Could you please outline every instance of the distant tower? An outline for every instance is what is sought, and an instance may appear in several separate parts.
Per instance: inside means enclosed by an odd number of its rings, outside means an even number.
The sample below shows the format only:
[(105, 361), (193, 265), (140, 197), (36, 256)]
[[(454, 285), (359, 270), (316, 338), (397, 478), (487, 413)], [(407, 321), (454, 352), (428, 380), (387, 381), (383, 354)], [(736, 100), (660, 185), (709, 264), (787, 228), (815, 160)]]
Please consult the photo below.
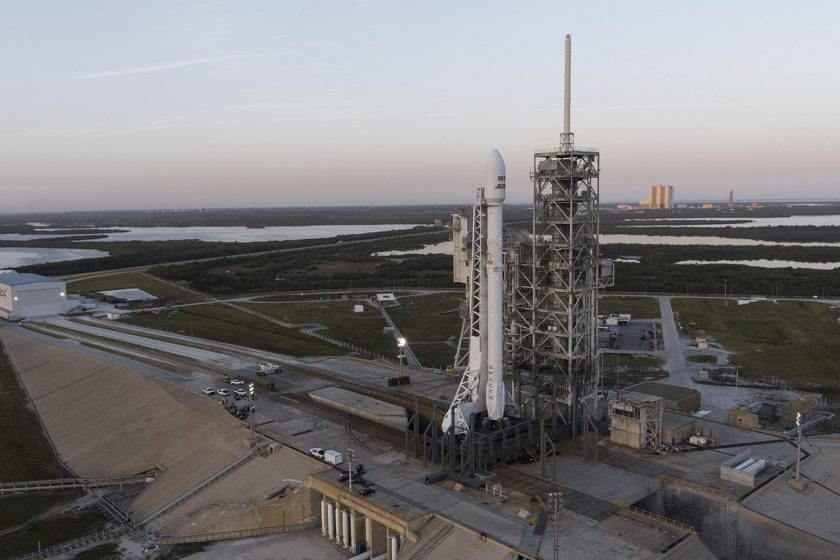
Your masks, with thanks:
[(729, 195), (729, 199), (728, 206), (729, 208), (733, 208), (734, 206), (734, 190), (730, 190)]

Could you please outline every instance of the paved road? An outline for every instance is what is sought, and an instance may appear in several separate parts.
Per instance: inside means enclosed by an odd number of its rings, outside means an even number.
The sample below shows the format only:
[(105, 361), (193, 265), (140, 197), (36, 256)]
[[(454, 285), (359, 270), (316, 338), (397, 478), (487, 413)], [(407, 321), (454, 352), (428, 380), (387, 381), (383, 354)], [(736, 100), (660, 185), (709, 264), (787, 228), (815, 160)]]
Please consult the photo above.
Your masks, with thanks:
[(77, 331), (99, 337), (115, 340), (136, 346), (148, 348), (153, 350), (223, 366), (235, 371), (245, 370), (256, 371), (257, 366), (255, 362), (236, 358), (225, 354), (136, 335), (95, 326), (71, 321), (62, 317), (56, 317), (44, 321), (46, 324)]
[(691, 381), (686, 372), (686, 362), (682, 344), (677, 327), (670, 301), (670, 297), (666, 296), (658, 296), (660, 310), (664, 348), (665, 368), (670, 372), (669, 383), (684, 386), (691, 386)]

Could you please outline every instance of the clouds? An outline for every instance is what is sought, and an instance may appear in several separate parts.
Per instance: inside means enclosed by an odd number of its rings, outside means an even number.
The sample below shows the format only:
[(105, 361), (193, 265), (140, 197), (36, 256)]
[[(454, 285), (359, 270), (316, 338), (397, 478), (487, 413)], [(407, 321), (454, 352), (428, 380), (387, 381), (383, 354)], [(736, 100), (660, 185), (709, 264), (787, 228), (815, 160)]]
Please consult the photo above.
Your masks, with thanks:
[(242, 58), (244, 55), (225, 55), (221, 56), (194, 59), (173, 61), (126, 68), (109, 70), (91, 73), (75, 76), (74, 79), (84, 80), (91, 79), (119, 77), (123, 76), (154, 73), (164, 71), (193, 66), (203, 65), (238, 59)]

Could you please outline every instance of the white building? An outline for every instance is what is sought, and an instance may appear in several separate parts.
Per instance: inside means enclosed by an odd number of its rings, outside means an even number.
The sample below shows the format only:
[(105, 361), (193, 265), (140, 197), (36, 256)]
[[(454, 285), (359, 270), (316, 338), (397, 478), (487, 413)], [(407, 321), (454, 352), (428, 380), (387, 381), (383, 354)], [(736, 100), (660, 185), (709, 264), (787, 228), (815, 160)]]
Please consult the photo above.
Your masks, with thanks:
[(70, 309), (76, 303), (68, 303), (66, 296), (66, 289), (65, 282), (36, 274), (26, 273), (8, 273), (0, 275), (0, 318), (11, 320), (60, 314)]

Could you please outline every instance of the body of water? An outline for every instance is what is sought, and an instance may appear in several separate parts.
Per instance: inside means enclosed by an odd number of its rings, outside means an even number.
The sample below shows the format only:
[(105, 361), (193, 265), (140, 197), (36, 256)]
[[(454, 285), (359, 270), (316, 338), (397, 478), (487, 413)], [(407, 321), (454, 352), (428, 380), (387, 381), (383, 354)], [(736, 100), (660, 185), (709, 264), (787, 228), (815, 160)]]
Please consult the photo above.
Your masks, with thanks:
[(675, 264), (682, 265), (706, 265), (713, 264), (736, 265), (741, 265), (764, 268), (791, 268), (804, 269), (827, 270), (832, 270), (840, 268), (840, 262), (805, 262), (781, 260), (758, 259), (752, 260), (714, 260), (710, 261), (698, 260), (688, 260), (676, 262)]
[(398, 250), (377, 252), (372, 254), (372, 256), (389, 256), (412, 255), (443, 254), (452, 255), (454, 251), (454, 245), (452, 241), (445, 241), (439, 243), (427, 245), (420, 249), (408, 250)]
[(53, 262), (106, 257), (110, 255), (106, 252), (97, 250), (82, 249), (50, 248), (10, 247), (0, 247), (0, 269), (15, 268), (35, 264)]
[(600, 244), (629, 244), (652, 245), (677, 245), (736, 246), (769, 246), (808, 247), (840, 247), (840, 242), (781, 242), (712, 236), (663, 236), (620, 234), (601, 234), (600, 239)]
[[(137, 228), (123, 227), (113, 228), (126, 231), (109, 233), (106, 238), (96, 241), (155, 241), (188, 240), (193, 239), (211, 242), (252, 242), (326, 238), (341, 235), (352, 235), (394, 230), (404, 230), (414, 228), (418, 224), (380, 224), (376, 225), (322, 225), (300, 226), (275, 226), (262, 228), (230, 227), (141, 227)], [(17, 241), (65, 237), (69, 234), (50, 234), (46, 232), (42, 234), (1, 234), (0, 240), (8, 240)], [(86, 235), (85, 229), (78, 229), (72, 235)]]
[[(840, 226), (840, 215), (834, 214), (830, 215), (798, 215), (782, 217), (750, 218), (740, 217), (690, 218), (680, 218), (676, 216), (672, 218), (632, 219), (624, 222), (642, 222), (619, 227), (675, 227), (698, 228), (730, 227), (735, 228), (790, 226)], [(724, 221), (750, 219), (750, 222), (723, 224), (693, 224), (675, 225), (654, 223), (664, 220), (678, 220), (691, 221)]]

